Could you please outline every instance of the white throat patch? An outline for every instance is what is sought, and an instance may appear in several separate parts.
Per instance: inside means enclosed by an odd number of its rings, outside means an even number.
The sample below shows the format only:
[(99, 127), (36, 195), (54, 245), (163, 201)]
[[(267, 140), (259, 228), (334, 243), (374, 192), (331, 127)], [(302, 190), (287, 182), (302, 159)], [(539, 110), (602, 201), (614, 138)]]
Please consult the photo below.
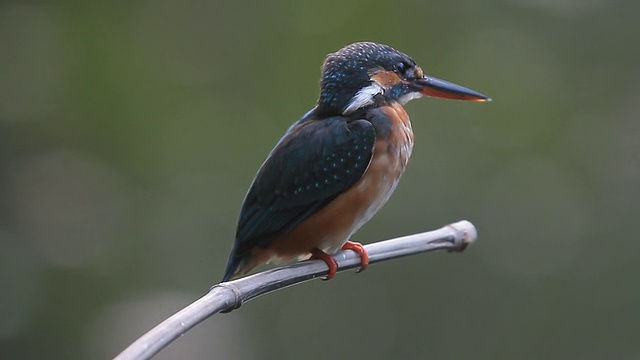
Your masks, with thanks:
[(406, 103), (414, 99), (421, 98), (422, 96), (422, 94), (418, 92), (410, 92), (412, 93), (408, 93), (400, 97), (398, 100), (399, 103), (404, 106)]
[(373, 80), (372, 84), (359, 90), (346, 107), (343, 111), (343, 115), (349, 114), (361, 108), (374, 103), (374, 97), (379, 94), (383, 94), (384, 90), (381, 85), (374, 81)]

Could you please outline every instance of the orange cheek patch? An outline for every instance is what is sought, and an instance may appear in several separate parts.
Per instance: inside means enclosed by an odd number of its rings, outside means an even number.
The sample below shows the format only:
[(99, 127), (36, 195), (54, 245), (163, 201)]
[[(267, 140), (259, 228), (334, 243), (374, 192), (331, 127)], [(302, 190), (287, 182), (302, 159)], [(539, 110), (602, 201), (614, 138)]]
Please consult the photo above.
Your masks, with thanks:
[(381, 86), (386, 89), (390, 88), (401, 82), (403, 80), (395, 72), (391, 71), (382, 70), (377, 72), (371, 76), (371, 80), (375, 81)]

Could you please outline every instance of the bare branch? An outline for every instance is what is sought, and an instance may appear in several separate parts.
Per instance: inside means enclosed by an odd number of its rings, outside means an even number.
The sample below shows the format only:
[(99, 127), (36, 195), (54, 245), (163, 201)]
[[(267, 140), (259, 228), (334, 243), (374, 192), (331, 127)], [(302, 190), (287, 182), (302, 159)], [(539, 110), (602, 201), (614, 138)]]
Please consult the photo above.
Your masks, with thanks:
[[(322, 260), (309, 260), (255, 274), (250, 276), (216, 285), (205, 295), (161, 323), (134, 342), (114, 359), (118, 360), (149, 359), (181, 335), (213, 314), (237, 309), (243, 303), (259, 296), (290, 286), (327, 275), (328, 268)], [(369, 244), (365, 246), (370, 258), (371, 264), (405, 256), (438, 250), (462, 251), (477, 239), (477, 232), (473, 224), (467, 221), (459, 221), (436, 230)], [(338, 272), (359, 267), (361, 258), (354, 252), (347, 250), (334, 255), (339, 267)]]

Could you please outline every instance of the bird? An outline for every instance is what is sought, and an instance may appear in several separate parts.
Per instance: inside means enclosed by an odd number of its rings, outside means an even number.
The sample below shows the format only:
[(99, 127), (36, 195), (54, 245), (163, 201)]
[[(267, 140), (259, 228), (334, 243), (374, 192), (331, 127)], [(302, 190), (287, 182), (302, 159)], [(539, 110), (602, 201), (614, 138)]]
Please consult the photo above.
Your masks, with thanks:
[(227, 281), (246, 274), (259, 265), (273, 262), (280, 263), (297, 259), (313, 258), (323, 260), (329, 268), (325, 280), (335, 277), (338, 266), (332, 255), (341, 250), (353, 250), (360, 255), (360, 272), (367, 267), (370, 258), (362, 244), (350, 240), (352, 235), (373, 217), (389, 199), (406, 167), (414, 145), (414, 136), (410, 119), (403, 106), (411, 100), (425, 96), (482, 102), (492, 100), (485, 95), (458, 85), (426, 75), (412, 58), (388, 45), (372, 42), (356, 42), (327, 55), (321, 70), (320, 93), (315, 106), (291, 125), (269, 154), (259, 169), (246, 195), (239, 215), (235, 238), (222, 281)]

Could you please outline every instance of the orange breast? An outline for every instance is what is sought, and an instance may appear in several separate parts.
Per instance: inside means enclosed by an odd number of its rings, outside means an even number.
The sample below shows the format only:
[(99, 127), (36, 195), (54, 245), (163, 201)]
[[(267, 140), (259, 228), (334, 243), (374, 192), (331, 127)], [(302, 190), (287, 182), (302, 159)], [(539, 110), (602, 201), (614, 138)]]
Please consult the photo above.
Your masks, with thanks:
[(378, 131), (373, 157), (366, 172), (356, 184), (288, 233), (276, 239), (268, 249), (255, 248), (251, 258), (257, 263), (262, 263), (279, 258), (285, 260), (306, 255), (314, 248), (318, 248), (330, 254), (335, 253), (348, 240), (350, 236), (369, 220), (385, 204), (396, 187), (410, 157), (414, 141), (411, 123), (407, 113), (398, 103), (380, 109), (388, 120), (384, 131)]

